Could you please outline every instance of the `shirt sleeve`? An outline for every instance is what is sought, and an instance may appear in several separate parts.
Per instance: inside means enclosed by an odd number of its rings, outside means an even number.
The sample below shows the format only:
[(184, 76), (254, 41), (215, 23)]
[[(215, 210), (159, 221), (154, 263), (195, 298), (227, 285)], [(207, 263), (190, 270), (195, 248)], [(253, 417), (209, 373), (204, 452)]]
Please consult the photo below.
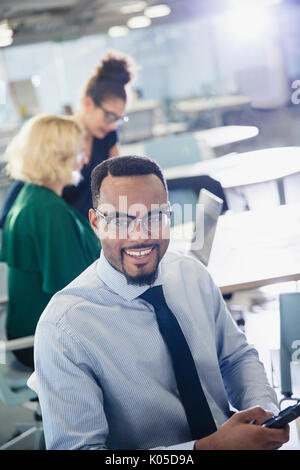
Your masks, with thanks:
[(70, 211), (63, 205), (57, 206), (51, 207), (36, 224), (36, 245), (37, 257), (42, 277), (42, 287), (44, 292), (52, 294), (63, 288), (91, 264), (96, 260), (99, 255), (100, 249), (100, 244), (88, 223), (84, 224)]
[[(103, 393), (101, 387), (94, 377), (93, 371), (94, 367), (88, 354), (81, 343), (72, 335), (61, 327), (46, 321), (40, 321), (35, 336), (35, 375), (34, 386), (38, 394), (43, 414), (43, 426), (47, 450), (108, 450), (106, 442), (109, 431), (103, 405)], [(195, 441), (164, 447), (157, 447), (152, 450), (193, 450)], [(51, 303), (48, 308), (52, 308)]]
[(108, 426), (103, 407), (103, 393), (93, 374), (94, 366), (84, 347), (77, 339), (64, 329), (48, 322), (44, 321), (39, 323), (35, 338), (35, 363), (36, 385), (43, 415), (43, 424), (46, 446), (47, 450), (106, 450), (106, 441), (108, 433)]
[(213, 297), (215, 300), (215, 313), (216, 341), (219, 364), (224, 383), (230, 402), (235, 409), (240, 410), (249, 408), (253, 406), (260, 406), (269, 411), (278, 412), (278, 405), (276, 393), (270, 385), (267, 378), (263, 364), (260, 362), (258, 354), (256, 350), (253, 346), (248, 344), (245, 336), (237, 326), (228, 310), (220, 292), (216, 285), (212, 282)]

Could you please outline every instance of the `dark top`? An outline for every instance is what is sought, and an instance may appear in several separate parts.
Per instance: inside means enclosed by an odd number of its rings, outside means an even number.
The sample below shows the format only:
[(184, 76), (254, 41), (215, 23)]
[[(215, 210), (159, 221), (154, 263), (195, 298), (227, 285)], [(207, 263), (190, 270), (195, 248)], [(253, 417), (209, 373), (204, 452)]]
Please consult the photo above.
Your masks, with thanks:
[(103, 139), (94, 138), (92, 147), (91, 158), (89, 164), (84, 166), (82, 170), (82, 181), (76, 186), (68, 186), (64, 188), (63, 197), (66, 201), (80, 211), (84, 215), (88, 218), (88, 212), (92, 205), (92, 199), (90, 185), (91, 187), (91, 172), (97, 165), (108, 158), (110, 149), (117, 143), (117, 135), (115, 131), (112, 131)]
[(100, 251), (100, 243), (86, 218), (74, 208), (67, 204), (63, 199), (48, 188), (31, 184), (25, 184), (20, 192), (7, 216), (2, 233), (2, 245), (0, 255), (0, 261), (6, 262), (8, 266), (8, 287), (9, 297), (6, 330), (10, 339), (34, 334), (37, 321), (53, 294), (64, 287), (69, 283), (98, 258)]
[[(76, 186), (68, 186), (64, 188), (63, 195), (64, 200), (72, 205), (84, 215), (88, 218), (88, 212), (92, 205), (92, 201), (90, 185), (91, 173), (94, 168), (100, 163), (108, 158), (110, 149), (116, 144), (118, 139), (116, 131), (111, 131), (105, 138), (101, 139), (94, 138), (91, 154), (91, 158), (89, 164), (84, 166), (82, 170), (82, 181)], [(24, 183), (20, 181), (16, 181), (11, 186), (5, 199), (0, 218), (0, 228), (3, 228), (6, 217)]]

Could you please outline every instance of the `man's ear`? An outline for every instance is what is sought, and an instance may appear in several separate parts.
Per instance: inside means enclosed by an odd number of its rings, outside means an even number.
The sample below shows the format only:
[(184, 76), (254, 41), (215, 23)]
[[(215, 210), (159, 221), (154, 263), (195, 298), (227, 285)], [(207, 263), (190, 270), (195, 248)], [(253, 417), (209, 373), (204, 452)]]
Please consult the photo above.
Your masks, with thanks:
[(89, 212), (89, 219), (91, 226), (93, 229), (97, 237), (99, 238), (99, 234), (98, 223), (99, 219), (96, 213), (93, 209), (90, 209)]

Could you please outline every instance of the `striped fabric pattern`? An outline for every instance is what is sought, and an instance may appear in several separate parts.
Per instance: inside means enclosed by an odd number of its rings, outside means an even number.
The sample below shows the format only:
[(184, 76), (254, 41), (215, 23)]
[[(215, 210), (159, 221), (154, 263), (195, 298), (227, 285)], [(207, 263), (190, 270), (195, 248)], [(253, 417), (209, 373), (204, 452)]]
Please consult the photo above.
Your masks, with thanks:
[[(35, 365), (38, 391), (42, 412), (47, 449), (192, 449), (193, 445), (183, 406), (180, 399), (168, 351), (159, 331), (153, 306), (138, 297), (149, 287), (128, 286), (125, 277), (108, 263), (102, 251), (100, 258), (70, 284), (51, 299), (38, 324), (35, 343)], [(245, 337), (236, 326), (226, 308), (219, 290), (202, 264), (190, 257), (168, 252), (160, 263), (159, 275), (155, 285), (162, 285), (167, 303), (176, 317), (190, 347), (203, 388), (217, 426), (221, 425), (229, 416), (229, 400), (234, 408), (243, 409), (257, 405), (276, 410), (276, 395), (269, 385), (262, 365), (258, 360), (257, 353), (246, 341)]]

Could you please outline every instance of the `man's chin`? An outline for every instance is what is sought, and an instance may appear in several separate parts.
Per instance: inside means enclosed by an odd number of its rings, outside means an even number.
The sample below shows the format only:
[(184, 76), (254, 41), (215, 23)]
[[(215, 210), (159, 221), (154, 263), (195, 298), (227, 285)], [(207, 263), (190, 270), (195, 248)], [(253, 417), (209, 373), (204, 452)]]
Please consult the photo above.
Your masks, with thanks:
[(124, 270), (124, 274), (126, 278), (128, 285), (135, 285), (139, 286), (148, 285), (153, 285), (157, 278), (158, 274), (158, 270), (157, 268), (154, 272), (136, 275), (137, 276), (132, 276)]
[(151, 253), (144, 260), (144, 261), (137, 264), (131, 261), (129, 256), (122, 252), (122, 271), (126, 279), (128, 284), (141, 286), (142, 285), (150, 285), (154, 283), (157, 278), (158, 274), (158, 268), (160, 259), (159, 254), (159, 249), (155, 246)]

